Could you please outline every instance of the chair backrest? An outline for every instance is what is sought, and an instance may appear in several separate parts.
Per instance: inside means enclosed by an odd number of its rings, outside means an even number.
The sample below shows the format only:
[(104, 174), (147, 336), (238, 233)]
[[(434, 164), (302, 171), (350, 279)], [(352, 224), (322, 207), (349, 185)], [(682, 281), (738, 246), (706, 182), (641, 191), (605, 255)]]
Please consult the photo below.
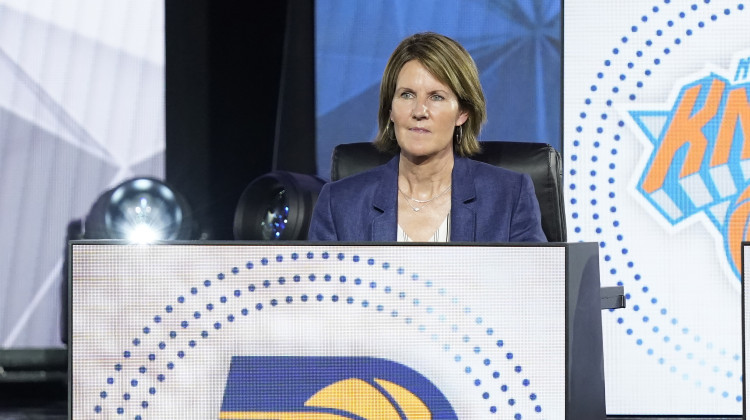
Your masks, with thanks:
[[(543, 230), (549, 242), (565, 242), (567, 237), (562, 178), (562, 162), (560, 154), (551, 145), (543, 143), (521, 142), (490, 141), (481, 143), (483, 152), (474, 156), (473, 159), (518, 172), (529, 174), (534, 185), (537, 198), (540, 206)], [(385, 163), (392, 158), (392, 155), (378, 151), (371, 142), (360, 142), (336, 145), (333, 151), (331, 171), (331, 180), (334, 181), (363, 171)]]

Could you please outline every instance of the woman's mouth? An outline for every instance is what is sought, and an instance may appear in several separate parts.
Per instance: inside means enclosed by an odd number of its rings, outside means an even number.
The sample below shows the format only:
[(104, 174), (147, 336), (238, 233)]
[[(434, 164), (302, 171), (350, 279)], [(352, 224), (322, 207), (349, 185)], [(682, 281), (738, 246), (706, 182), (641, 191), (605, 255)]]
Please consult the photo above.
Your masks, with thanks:
[(409, 131), (417, 133), (429, 133), (430, 131), (424, 128), (416, 127), (412, 127), (414, 128), (410, 128)]

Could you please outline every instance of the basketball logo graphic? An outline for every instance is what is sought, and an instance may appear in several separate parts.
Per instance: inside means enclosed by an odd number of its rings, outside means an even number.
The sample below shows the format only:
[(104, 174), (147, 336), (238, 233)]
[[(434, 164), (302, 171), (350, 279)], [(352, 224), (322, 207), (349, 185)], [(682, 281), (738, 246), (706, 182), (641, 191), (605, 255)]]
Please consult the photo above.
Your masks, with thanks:
[(713, 72), (682, 86), (670, 110), (645, 110), (629, 111), (632, 117), (654, 147), (638, 184), (638, 190), (671, 225), (676, 225), (698, 214), (705, 214), (723, 238), (725, 256), (736, 278), (740, 277), (739, 243), (746, 238), (745, 229), (750, 212), (747, 208), (747, 188), (750, 184), (750, 144), (747, 139), (750, 132), (750, 104), (747, 91), (749, 84), (745, 81), (750, 60), (741, 57), (738, 61), (731, 80)]
[(314, 419), (318, 420), (351, 419), (409, 420), (416, 419), (453, 419), (457, 418), (450, 404), (437, 387), (419, 373), (401, 364), (382, 359), (354, 357), (263, 357), (237, 356), (232, 359), (220, 419)]

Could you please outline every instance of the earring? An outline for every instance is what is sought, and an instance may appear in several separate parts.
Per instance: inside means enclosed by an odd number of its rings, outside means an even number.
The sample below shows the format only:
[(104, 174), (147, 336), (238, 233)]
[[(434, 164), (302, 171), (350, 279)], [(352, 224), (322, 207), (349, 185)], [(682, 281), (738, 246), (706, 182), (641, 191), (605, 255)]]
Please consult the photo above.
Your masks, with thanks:
[(386, 138), (390, 140), (396, 139), (395, 138), (395, 133), (392, 133), (392, 128), (391, 130), (392, 122), (393, 121), (389, 120), (385, 129)]
[(457, 125), (457, 130), (454, 130), (454, 139), (456, 143), (456, 145), (461, 145), (462, 139), (462, 127), (460, 124), (458, 127)]

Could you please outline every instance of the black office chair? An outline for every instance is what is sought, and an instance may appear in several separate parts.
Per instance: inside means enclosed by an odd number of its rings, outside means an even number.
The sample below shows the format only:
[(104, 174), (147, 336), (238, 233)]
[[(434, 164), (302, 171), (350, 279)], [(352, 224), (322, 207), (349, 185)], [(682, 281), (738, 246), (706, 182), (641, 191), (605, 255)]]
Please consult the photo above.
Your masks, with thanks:
[[(530, 175), (534, 185), (541, 212), (542, 228), (549, 242), (565, 242), (567, 238), (564, 205), (561, 156), (550, 144), (526, 142), (492, 142), (481, 142), (482, 152), (472, 158), (490, 164)], [(378, 151), (371, 142), (361, 142), (336, 145), (333, 151), (331, 171), (331, 180), (334, 181), (363, 171), (387, 162), (393, 155)]]

